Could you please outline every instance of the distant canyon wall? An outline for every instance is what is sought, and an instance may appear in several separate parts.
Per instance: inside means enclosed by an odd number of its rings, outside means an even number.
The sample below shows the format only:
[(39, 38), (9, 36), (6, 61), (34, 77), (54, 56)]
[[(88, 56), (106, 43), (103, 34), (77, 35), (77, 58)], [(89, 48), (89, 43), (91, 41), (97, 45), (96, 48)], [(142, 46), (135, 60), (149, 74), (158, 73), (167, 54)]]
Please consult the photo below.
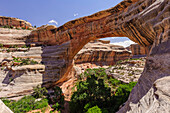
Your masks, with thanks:
[(114, 44), (110, 44), (109, 45), (110, 41), (100, 40), (94, 40), (96, 41), (92, 41), (85, 45), (77, 54), (74, 59), (74, 63), (77, 64), (87, 63), (91, 63), (102, 66), (107, 65), (114, 65), (117, 61), (122, 60), (123, 60), (127, 59), (131, 57), (131, 52), (126, 49), (122, 46), (112, 45)]

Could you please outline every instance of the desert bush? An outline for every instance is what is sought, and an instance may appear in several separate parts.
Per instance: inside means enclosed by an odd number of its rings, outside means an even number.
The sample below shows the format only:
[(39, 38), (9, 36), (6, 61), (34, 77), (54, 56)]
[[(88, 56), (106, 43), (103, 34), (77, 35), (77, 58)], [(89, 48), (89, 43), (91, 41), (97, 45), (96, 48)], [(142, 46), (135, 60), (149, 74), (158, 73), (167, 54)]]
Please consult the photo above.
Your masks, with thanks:
[(13, 63), (14, 62), (20, 63), (20, 65), (31, 65), (29, 64), (33, 65), (38, 64), (38, 62), (30, 59), (31, 58), (24, 58), (14, 57), (13, 59)]
[[(134, 82), (127, 84), (123, 83), (120, 81), (116, 79), (107, 77), (106, 72), (105, 74), (105, 69), (99, 68), (101, 69), (90, 69), (86, 70), (83, 74), (87, 78), (78, 81), (75, 86), (77, 90), (74, 92), (71, 98), (71, 100), (69, 104), (71, 113), (80, 113), (93, 112), (90, 110), (97, 109), (97, 108), (93, 106), (98, 106), (101, 110), (104, 113), (112, 113), (116, 112), (119, 108), (119, 106), (125, 102), (126, 102), (131, 91), (134, 86), (135, 86), (136, 82)], [(111, 88), (114, 88), (114, 94), (111, 90)]]
[(53, 111), (58, 110), (56, 111), (64, 109), (64, 95), (60, 87), (56, 86), (57, 87), (52, 88), (52, 91), (48, 96), (49, 103), (53, 105), (52, 108), (55, 110)]
[(12, 101), (4, 99), (2, 99), (2, 100), (6, 106), (7, 106), (15, 113), (24, 113), (32, 110), (39, 109), (43, 108), (48, 106), (48, 101), (47, 99), (43, 99), (39, 101), (34, 101), (37, 99), (32, 96), (26, 96), (24, 97), (18, 101)]
[(87, 109), (89, 110), (85, 113), (102, 113), (101, 109), (97, 106), (95, 106), (94, 107)]
[(33, 88), (34, 92), (33, 92), (32, 96), (36, 98), (45, 98), (46, 97), (48, 92), (46, 88), (44, 87), (42, 87), (39, 85)]

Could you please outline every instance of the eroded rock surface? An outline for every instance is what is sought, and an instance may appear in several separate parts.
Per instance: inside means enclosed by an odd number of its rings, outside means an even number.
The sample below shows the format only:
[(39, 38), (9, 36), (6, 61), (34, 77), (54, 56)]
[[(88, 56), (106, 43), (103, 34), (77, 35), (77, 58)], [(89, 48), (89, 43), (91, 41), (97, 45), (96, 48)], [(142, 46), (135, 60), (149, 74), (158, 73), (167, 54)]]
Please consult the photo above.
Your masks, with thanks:
[(3, 27), (7, 26), (5, 27), (10, 27), (14, 28), (12, 27), (16, 28), (29, 29), (27, 28), (32, 29), (32, 25), (28, 22), (17, 18), (13, 18), (11, 17), (0, 16), (0, 28), (1, 26)]
[(77, 54), (74, 59), (75, 60), (75, 64), (90, 63), (91, 63), (102, 66), (107, 65), (114, 65), (117, 61), (122, 60), (124, 60), (130, 58), (131, 52), (130, 52), (123, 47), (124, 46), (119, 46), (111, 44), (108, 43), (108, 41), (98, 40), (90, 42), (83, 47)]
[(26, 43), (25, 41), (30, 34), (31, 32), (31, 30), (20, 30), (12, 29), (4, 28), (0, 28), (0, 44), (4, 44), (2, 45), (9, 47), (15, 45), (19, 45), (21, 46), (26, 44)]
[(149, 50), (147, 49), (149, 48), (146, 48), (137, 44), (132, 44), (128, 47), (127, 48), (128, 50), (132, 52), (133, 57), (147, 56), (145, 55), (147, 55)]

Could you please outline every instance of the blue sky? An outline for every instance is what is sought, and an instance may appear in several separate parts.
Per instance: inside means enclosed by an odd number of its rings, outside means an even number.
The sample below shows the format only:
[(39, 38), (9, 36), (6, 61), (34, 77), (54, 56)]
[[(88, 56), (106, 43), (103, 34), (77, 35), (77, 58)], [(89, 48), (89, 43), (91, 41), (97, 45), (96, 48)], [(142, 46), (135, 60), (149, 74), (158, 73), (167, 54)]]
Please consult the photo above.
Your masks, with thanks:
[[(87, 16), (99, 11), (113, 7), (117, 4), (123, 0), (1, 0), (0, 9), (0, 14), (1, 16), (5, 16), (16, 17), (25, 20), (29, 22), (34, 26), (34, 25), (39, 26), (47, 24), (52, 24), (58, 26), (60, 26), (69, 21), (80, 17)], [(128, 40), (127, 38), (108, 38), (112, 40), (111, 41), (112, 43), (116, 43)]]

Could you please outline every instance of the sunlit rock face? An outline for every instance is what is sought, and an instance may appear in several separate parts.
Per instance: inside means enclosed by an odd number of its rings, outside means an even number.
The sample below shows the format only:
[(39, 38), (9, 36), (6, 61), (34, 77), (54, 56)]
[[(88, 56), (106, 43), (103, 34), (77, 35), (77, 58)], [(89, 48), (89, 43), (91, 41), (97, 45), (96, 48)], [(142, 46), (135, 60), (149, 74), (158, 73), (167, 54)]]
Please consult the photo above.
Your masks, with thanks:
[(32, 31), (30, 30), (22, 30), (12, 29), (4, 28), (0, 28), (0, 44), (3, 44), (4, 46), (9, 47), (15, 45), (22, 46), (26, 44), (26, 43), (25, 41)]
[(112, 45), (114, 44), (109, 44), (108, 41), (100, 40), (94, 40), (96, 41), (92, 41), (85, 45), (78, 53), (75, 57), (74, 59), (75, 64), (90, 63), (103, 66), (105, 65), (109, 66), (110, 65), (114, 65), (117, 61), (122, 60), (124, 60), (130, 58), (131, 52), (130, 52), (122, 46)]
[(18, 28), (27, 29), (32, 29), (32, 25), (28, 22), (17, 18), (8, 17), (2, 16), (0, 16), (0, 28), (1, 26), (4, 27)]
[(149, 48), (141, 46), (138, 44), (131, 44), (130, 46), (126, 47), (126, 49), (132, 52), (132, 58), (135, 58), (144, 57), (148, 54), (149, 50)]
[[(101, 11), (92, 15), (80, 18), (69, 22), (58, 28), (50, 26), (45, 26), (39, 29), (33, 31), (28, 37), (21, 40), (27, 44), (34, 44), (38, 46), (43, 45), (42, 50), (42, 64), (45, 65), (45, 73), (42, 75), (44, 79), (43, 85), (46, 86), (54, 85), (69, 79), (69, 74), (73, 66), (73, 59), (76, 54), (82, 49), (84, 45), (91, 41), (99, 38), (110, 37), (127, 37), (133, 41), (146, 48), (150, 50), (146, 61), (146, 65), (144, 70), (137, 84), (132, 91), (128, 100), (124, 106), (117, 112), (122, 113), (126, 113), (124, 112), (134, 113), (138, 112), (142, 113), (151, 112), (155, 113), (165, 112), (169, 113), (170, 108), (170, 104), (169, 102), (170, 98), (168, 90), (164, 89), (165, 85), (169, 86), (170, 64), (170, 40), (169, 36), (170, 32), (169, 30), (170, 26), (170, 11), (169, 13), (170, 5), (169, 7), (170, 1), (168, 0), (125, 0), (120, 3), (114, 7), (107, 10)], [(16, 41), (20, 39), (14, 39)]]

